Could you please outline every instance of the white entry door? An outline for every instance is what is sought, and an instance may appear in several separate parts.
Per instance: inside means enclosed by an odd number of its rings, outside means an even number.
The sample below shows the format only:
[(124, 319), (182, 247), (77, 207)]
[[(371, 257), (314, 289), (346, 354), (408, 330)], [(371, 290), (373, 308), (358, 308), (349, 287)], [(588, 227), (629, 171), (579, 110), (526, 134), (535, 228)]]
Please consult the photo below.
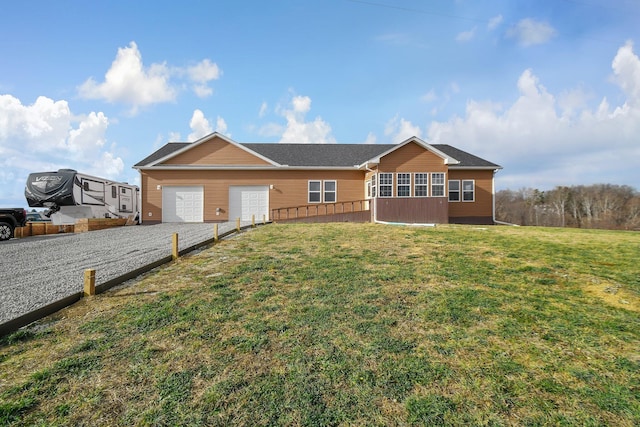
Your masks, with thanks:
[(239, 217), (243, 221), (250, 221), (255, 214), (255, 221), (262, 221), (263, 215), (267, 220), (269, 217), (269, 186), (229, 186), (229, 220), (232, 221)]
[(162, 191), (162, 210), (163, 214), (162, 219), (163, 222), (203, 222), (203, 209), (204, 203), (203, 190), (203, 186), (163, 186)]

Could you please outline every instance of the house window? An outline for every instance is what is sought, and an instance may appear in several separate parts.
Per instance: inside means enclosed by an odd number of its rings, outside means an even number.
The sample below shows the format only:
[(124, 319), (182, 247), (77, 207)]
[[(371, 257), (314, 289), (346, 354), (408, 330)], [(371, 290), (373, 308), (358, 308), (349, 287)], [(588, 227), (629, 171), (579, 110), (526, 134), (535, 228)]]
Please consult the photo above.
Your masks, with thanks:
[(411, 173), (398, 173), (397, 176), (397, 192), (396, 190), (397, 197), (410, 197), (411, 179)]
[(376, 176), (375, 174), (371, 176), (371, 181), (370, 179), (371, 185), (371, 197), (375, 198), (377, 196), (376, 187)]
[(445, 195), (445, 173), (431, 173), (431, 197), (441, 197)]
[(448, 187), (449, 201), (452, 202), (458, 202), (461, 200), (460, 197), (460, 181), (458, 180), (449, 180), (448, 183)]
[(392, 197), (393, 189), (393, 173), (379, 173), (379, 197)]
[(309, 181), (308, 184), (308, 202), (311, 203), (320, 203), (321, 201), (321, 181), (317, 180), (319, 181)]
[(463, 180), (462, 183), (462, 192), (463, 196), (462, 200), (466, 202), (471, 202), (475, 201), (475, 184), (474, 180)]
[(414, 188), (414, 197), (428, 197), (428, 173), (415, 173), (414, 177), (415, 181)]
[(330, 180), (324, 181), (324, 202), (327, 203), (332, 203), (336, 202), (336, 188), (337, 184), (335, 180), (330, 181), (328, 181)]

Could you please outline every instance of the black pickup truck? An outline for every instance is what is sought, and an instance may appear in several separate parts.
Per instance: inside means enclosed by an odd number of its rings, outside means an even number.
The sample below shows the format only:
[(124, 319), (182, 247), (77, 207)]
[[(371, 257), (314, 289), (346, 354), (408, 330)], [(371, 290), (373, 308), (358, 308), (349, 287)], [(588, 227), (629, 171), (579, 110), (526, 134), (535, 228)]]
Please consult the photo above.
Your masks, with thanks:
[(7, 240), (13, 237), (15, 228), (25, 226), (27, 219), (27, 213), (25, 209), (21, 208), (0, 208), (0, 241)]

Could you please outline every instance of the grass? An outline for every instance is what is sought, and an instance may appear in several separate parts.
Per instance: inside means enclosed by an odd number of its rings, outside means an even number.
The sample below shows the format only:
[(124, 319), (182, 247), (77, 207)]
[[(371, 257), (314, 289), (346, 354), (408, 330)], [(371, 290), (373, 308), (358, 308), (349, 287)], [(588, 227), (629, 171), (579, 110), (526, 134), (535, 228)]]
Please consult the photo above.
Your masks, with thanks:
[(560, 229), (453, 226), (421, 228), (349, 224), (322, 225), (273, 225), (262, 227), (175, 262), (115, 290), (83, 301), (33, 326), (3, 338), (0, 343), (0, 425), (311, 425), (610, 425), (629, 426), (640, 425), (640, 234), (628, 232)]

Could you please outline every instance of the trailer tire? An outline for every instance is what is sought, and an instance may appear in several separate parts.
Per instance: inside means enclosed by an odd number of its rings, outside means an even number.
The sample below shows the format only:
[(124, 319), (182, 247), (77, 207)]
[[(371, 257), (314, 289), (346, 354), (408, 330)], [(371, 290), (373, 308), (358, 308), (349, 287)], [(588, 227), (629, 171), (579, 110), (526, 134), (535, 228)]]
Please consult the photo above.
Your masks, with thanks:
[(14, 227), (12, 224), (5, 222), (0, 222), (0, 241), (8, 240), (14, 236)]

